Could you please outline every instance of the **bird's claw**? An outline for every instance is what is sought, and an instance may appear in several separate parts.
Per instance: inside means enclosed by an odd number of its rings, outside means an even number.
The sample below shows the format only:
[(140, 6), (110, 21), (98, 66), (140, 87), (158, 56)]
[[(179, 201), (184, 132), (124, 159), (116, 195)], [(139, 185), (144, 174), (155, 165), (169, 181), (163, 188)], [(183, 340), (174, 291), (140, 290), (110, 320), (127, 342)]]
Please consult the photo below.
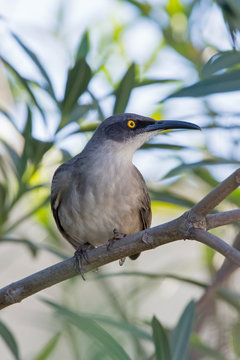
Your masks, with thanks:
[[(127, 236), (126, 235), (126, 234), (121, 233), (116, 229), (114, 229), (113, 232), (114, 235), (113, 238), (109, 239), (107, 245), (107, 250), (109, 251), (112, 246), (115, 242), (116, 241), (121, 239)], [(119, 259), (119, 264), (121, 267), (124, 263), (126, 258), (123, 258)]]
[(74, 266), (76, 270), (77, 271), (79, 272), (83, 279), (84, 280), (86, 280), (83, 274), (82, 266), (82, 262), (83, 258), (87, 263), (89, 263), (88, 258), (87, 250), (93, 248), (90, 244), (83, 244), (78, 247), (74, 254)]
[(116, 229), (114, 229), (113, 232), (114, 236), (108, 240), (107, 245), (107, 250), (111, 250), (110, 249), (115, 242), (116, 241), (121, 239), (127, 236), (126, 235), (126, 234), (121, 233)]

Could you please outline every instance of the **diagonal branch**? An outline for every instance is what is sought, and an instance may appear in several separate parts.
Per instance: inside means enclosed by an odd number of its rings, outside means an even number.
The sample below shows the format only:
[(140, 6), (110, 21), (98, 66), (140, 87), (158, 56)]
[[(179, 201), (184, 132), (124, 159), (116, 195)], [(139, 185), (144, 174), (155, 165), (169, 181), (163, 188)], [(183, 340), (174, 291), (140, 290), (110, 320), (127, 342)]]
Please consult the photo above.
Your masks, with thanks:
[(196, 228), (193, 228), (191, 232), (191, 239), (196, 240), (202, 243), (207, 245), (220, 253), (232, 262), (239, 266), (240, 266), (240, 251), (227, 244), (227, 243), (218, 237), (204, 230)]
[[(221, 201), (234, 190), (238, 187), (240, 180), (240, 168), (220, 184), (189, 211), (174, 220), (152, 228), (126, 237), (114, 243), (108, 251), (106, 245), (87, 251), (88, 261), (82, 259), (82, 272), (86, 273), (103, 265), (114, 261), (121, 258), (152, 249), (171, 242), (183, 239), (190, 239), (199, 241), (213, 248), (222, 254), (231, 261), (240, 266), (240, 252), (229, 245), (222, 240), (206, 231), (207, 228), (212, 228), (216, 226), (220, 226), (220, 219), (223, 224), (230, 223), (230, 213), (220, 213), (214, 217), (211, 215), (206, 216), (207, 212), (212, 210)], [(70, 258), (20, 280), (0, 289), (0, 309), (15, 303), (46, 288), (70, 278), (79, 274), (74, 267), (74, 258)], [(235, 211), (231, 215), (232, 223), (239, 219), (239, 211)]]
[[(211, 310), (212, 306), (211, 305), (214, 300), (214, 297), (216, 293), (226, 282), (237, 269), (239, 269), (238, 265), (232, 262), (225, 258), (224, 262), (216, 273), (211, 283), (203, 294), (200, 298), (197, 303), (197, 313), (198, 315), (195, 322), (195, 329), (200, 329), (203, 325), (205, 321), (207, 316)], [(235, 238), (232, 246), (240, 251), (240, 232), (238, 232)]]

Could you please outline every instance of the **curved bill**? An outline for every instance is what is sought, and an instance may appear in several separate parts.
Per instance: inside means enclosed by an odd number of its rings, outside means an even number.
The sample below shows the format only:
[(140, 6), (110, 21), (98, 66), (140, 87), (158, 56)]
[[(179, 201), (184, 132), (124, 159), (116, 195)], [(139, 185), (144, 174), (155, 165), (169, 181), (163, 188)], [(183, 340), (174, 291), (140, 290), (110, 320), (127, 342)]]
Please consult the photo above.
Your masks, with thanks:
[(186, 129), (201, 130), (201, 128), (197, 125), (196, 124), (183, 121), (167, 120), (163, 120), (165, 121), (157, 121), (154, 123), (147, 126), (146, 127), (144, 130), (148, 132), (152, 131), (156, 131), (158, 130), (160, 131), (172, 129)]

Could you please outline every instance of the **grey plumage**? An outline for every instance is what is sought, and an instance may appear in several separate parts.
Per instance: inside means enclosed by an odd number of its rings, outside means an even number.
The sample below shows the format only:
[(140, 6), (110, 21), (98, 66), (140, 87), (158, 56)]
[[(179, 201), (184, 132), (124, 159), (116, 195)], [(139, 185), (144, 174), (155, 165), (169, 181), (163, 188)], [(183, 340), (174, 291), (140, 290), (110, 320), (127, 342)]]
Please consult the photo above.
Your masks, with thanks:
[(56, 171), (53, 178), (51, 192), (51, 208), (58, 228), (62, 234), (72, 245), (76, 249), (83, 244), (89, 244), (95, 247), (106, 244), (109, 239), (113, 237), (113, 228), (120, 232), (129, 235), (147, 228), (151, 226), (151, 207), (149, 195), (145, 182), (141, 174), (132, 163), (132, 157), (136, 149), (158, 132), (167, 128), (175, 127), (198, 128), (196, 125), (183, 122), (164, 121), (158, 122), (152, 119), (134, 114), (121, 114), (110, 117), (101, 123), (82, 152), (60, 166)]

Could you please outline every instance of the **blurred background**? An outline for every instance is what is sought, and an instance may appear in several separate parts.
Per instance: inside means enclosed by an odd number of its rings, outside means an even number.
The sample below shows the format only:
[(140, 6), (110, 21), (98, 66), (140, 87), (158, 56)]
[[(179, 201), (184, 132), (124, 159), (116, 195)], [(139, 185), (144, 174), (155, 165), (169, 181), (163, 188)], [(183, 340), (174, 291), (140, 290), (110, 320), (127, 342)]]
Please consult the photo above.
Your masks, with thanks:
[[(56, 229), (49, 206), (50, 181), (57, 166), (81, 151), (99, 123), (114, 113), (131, 112), (159, 119), (173, 119), (191, 121), (202, 127), (202, 132), (178, 131), (158, 135), (135, 154), (134, 162), (146, 179), (151, 195), (154, 225), (169, 221), (189, 209), (214, 187), (239, 166), (240, 154), (240, 61), (239, 44), (240, 4), (233, 0), (121, 0), (62, 1), (0, 0), (0, 257), (1, 287), (73, 255), (73, 250)], [(0, 358), (5, 360), (18, 359), (175, 359), (240, 359), (240, 312), (239, 271), (211, 249), (196, 242), (179, 241), (144, 253), (135, 263), (127, 260), (122, 268), (115, 262), (86, 275), (86, 283), (79, 277), (66, 281), (1, 311), (0, 320)], [(216, 228), (213, 233), (238, 248), (240, 242), (239, 225)], [(240, 203), (240, 191), (236, 190), (215, 211), (223, 211), (238, 208)], [(212, 283), (215, 287), (213, 295), (198, 302)], [(159, 347), (165, 350), (165, 357), (161, 357)]]

